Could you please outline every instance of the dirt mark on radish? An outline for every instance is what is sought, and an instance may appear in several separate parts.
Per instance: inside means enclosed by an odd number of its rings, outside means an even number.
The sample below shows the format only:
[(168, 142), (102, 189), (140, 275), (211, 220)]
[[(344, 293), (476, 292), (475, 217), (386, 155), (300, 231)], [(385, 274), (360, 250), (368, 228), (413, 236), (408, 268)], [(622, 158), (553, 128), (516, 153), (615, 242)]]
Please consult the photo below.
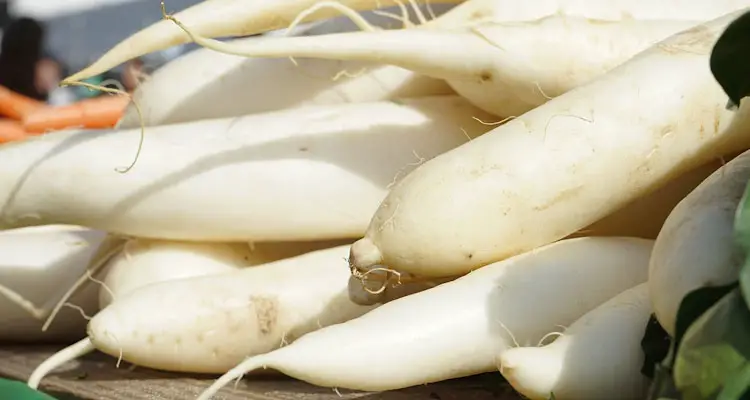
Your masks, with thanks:
[(251, 296), (250, 301), (255, 312), (258, 332), (263, 336), (269, 335), (274, 329), (277, 323), (279, 311), (279, 302), (276, 297), (266, 296)]

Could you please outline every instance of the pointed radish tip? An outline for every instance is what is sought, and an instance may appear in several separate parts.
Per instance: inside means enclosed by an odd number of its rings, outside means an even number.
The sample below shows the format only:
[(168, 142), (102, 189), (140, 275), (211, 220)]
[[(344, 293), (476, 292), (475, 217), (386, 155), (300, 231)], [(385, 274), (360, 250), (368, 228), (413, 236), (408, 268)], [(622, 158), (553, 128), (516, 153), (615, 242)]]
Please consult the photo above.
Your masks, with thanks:
[(529, 398), (547, 398), (554, 389), (559, 376), (560, 368), (559, 360), (555, 360), (544, 347), (517, 347), (502, 352), (498, 359), (498, 363), (501, 374), (516, 391)]
[(382, 263), (383, 259), (381, 251), (370, 238), (365, 237), (353, 243), (350, 250), (349, 263), (351, 268), (361, 270), (365, 270)]
[(95, 347), (89, 338), (85, 338), (57, 352), (42, 362), (31, 374), (26, 385), (32, 389), (37, 390), (42, 379), (51, 372), (66, 363), (91, 352), (95, 350)]

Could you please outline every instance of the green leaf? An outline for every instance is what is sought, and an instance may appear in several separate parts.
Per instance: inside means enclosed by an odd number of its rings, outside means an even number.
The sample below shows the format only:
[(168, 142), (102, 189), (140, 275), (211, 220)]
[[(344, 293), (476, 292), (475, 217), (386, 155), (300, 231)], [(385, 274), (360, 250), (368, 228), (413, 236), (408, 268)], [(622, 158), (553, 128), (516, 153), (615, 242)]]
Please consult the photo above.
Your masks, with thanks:
[(0, 400), (57, 400), (53, 397), (30, 388), (26, 383), (14, 380), (0, 379)]
[[(675, 384), (685, 400), (696, 400), (713, 399), (727, 387), (730, 387), (724, 393), (743, 393), (748, 387), (743, 370), (750, 366), (750, 311), (746, 306), (739, 288), (735, 288), (696, 320), (685, 332), (676, 354), (673, 371)], [(738, 400), (743, 397), (727, 397), (723, 400)]]
[(710, 68), (715, 78), (730, 98), (730, 106), (736, 107), (742, 98), (750, 94), (750, 60), (747, 56), (750, 52), (750, 13), (745, 13), (730, 24), (715, 43), (710, 59)]
[(655, 368), (655, 372), (647, 399), (652, 400), (678, 400), (682, 398), (674, 383), (673, 369), (676, 351), (685, 333), (694, 321), (708, 310), (730, 291), (737, 287), (736, 283), (718, 287), (707, 287), (699, 288), (688, 293), (681, 302), (676, 319), (675, 336), (671, 342), (670, 350), (660, 365)]

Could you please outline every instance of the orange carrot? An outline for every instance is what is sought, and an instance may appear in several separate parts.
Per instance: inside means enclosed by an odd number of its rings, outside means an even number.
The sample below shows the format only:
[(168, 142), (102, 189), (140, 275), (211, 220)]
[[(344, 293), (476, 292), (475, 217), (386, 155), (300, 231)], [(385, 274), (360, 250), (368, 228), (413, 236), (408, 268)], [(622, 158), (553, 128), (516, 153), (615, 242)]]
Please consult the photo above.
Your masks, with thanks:
[(72, 128), (101, 129), (114, 127), (123, 114), (130, 99), (124, 96), (105, 95), (97, 98), (82, 100), (70, 105), (55, 107), (46, 107), (27, 114), (23, 120), (23, 128), (30, 133), (43, 133), (51, 131)]
[(27, 135), (20, 122), (15, 120), (2, 118), (0, 121), (0, 144), (24, 139)]
[(0, 115), (17, 120), (21, 120), (28, 114), (36, 110), (47, 107), (45, 103), (20, 94), (0, 85)]

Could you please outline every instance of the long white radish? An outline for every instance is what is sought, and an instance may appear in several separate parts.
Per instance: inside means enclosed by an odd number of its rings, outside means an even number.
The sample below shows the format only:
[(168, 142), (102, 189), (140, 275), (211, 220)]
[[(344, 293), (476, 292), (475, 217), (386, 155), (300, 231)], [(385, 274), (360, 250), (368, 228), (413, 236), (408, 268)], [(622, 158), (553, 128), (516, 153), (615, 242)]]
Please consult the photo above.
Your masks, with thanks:
[(502, 117), (517, 116), (545, 102), (606, 72), (657, 42), (673, 34), (696, 25), (697, 21), (665, 20), (637, 20), (603, 21), (560, 15), (554, 15), (537, 20), (524, 22), (493, 22), (464, 29), (441, 30), (437, 29), (413, 29), (353, 32), (299, 37), (278, 37), (240, 43), (228, 43), (194, 36), (192, 40), (201, 45), (224, 53), (254, 57), (280, 57), (289, 56), (364, 61), (392, 64), (434, 78), (446, 80), (457, 93), (486, 111)]
[(223, 373), (247, 357), (268, 352), (293, 341), (309, 332), (358, 317), (376, 307), (355, 305), (347, 297), (349, 273), (345, 259), (349, 246), (339, 246), (234, 272), (161, 282), (139, 288), (121, 297), (98, 313), (89, 323), (87, 339), (61, 351), (38, 367), (28, 382), (34, 388), (44, 376), (62, 363), (94, 348), (137, 365), (169, 371), (204, 373)]
[[(127, 129), (138, 128), (142, 122), (147, 126), (186, 122), (204, 119), (232, 117), (302, 106), (381, 101), (390, 99), (453, 94), (452, 90), (445, 81), (425, 76), (397, 66), (318, 59), (296, 59), (296, 65), (286, 59), (254, 59), (218, 53), (209, 49), (198, 49), (169, 63), (157, 71), (137, 89), (133, 98), (142, 111), (143, 121), (132, 103), (118, 123), (118, 128)], [(258, 38), (239, 39), (237, 43), (253, 41)]]
[[(288, 59), (250, 59), (199, 48), (170, 62), (159, 69), (135, 91), (134, 99), (142, 112), (142, 118), (134, 104), (130, 104), (117, 126), (126, 129), (141, 127), (141, 121), (147, 126), (184, 122), (210, 118), (232, 117), (299, 106), (388, 100), (386, 99), (450, 94), (454, 92), (445, 81), (429, 77), (395, 66), (360, 62), (301, 58), (292, 62)], [(357, 28), (348, 18), (340, 17), (297, 29), (296, 35), (312, 35), (350, 31)], [(369, 22), (384, 26), (384, 21), (377, 21), (377, 15), (366, 13), (362, 16)], [(258, 41), (258, 37), (236, 39), (237, 44)], [(439, 14), (447, 10), (445, 3), (435, 6), (433, 11)]]
[[(716, 0), (712, 1), (674, 0), (656, 2), (649, 0), (541, 0), (529, 1), (507, 0), (435, 0), (430, 3), (464, 3), (435, 19), (426, 22), (423, 28), (437, 28), (450, 29), (480, 22), (521, 21), (542, 18), (556, 13), (595, 19), (620, 20), (629, 18), (642, 19), (664, 19), (707, 20), (750, 5), (749, 0)], [(287, 27), (300, 13), (319, 2), (315, 0), (278, 0), (271, 2), (264, 0), (227, 0), (219, 2), (204, 2), (174, 14), (197, 34), (206, 37), (244, 36)], [(167, 21), (162, 20), (130, 36), (118, 44), (87, 68), (67, 78), (68, 82), (79, 81), (106, 71), (130, 59), (179, 44), (189, 42), (190, 38), (184, 35)], [(336, 0), (340, 7), (320, 7), (306, 15), (305, 21), (317, 21), (334, 16), (344, 7), (356, 10), (372, 9), (400, 4), (393, 0)]]
[[(576, 238), (555, 243), (507, 260), (484, 267), (454, 281), (385, 304), (359, 318), (310, 333), (284, 348), (248, 359), (217, 380), (198, 400), (207, 400), (223, 386), (251, 370), (269, 368), (316, 385), (370, 391), (390, 390), (496, 370), (495, 355), (514, 345), (514, 340), (521, 344), (536, 343), (557, 325), (567, 325), (613, 296), (646, 280), (648, 260), (653, 241), (633, 238)], [(98, 330), (130, 331), (123, 319), (106, 317), (103, 311), (90, 322), (90, 328), (96, 325)]]
[(478, 138), (421, 165), (393, 187), (373, 217), (365, 237), (352, 245), (350, 261), (354, 270), (365, 270), (375, 265), (384, 265), (395, 270), (423, 276), (452, 276), (524, 252), (574, 233), (640, 197), (661, 187), (675, 177), (723, 155), (740, 152), (750, 146), (747, 103), (735, 112), (725, 109), (728, 99), (709, 69), (708, 58), (717, 37), (740, 13), (735, 13), (677, 34), (592, 82), (566, 93)]
[(687, 172), (671, 180), (660, 188), (646, 195), (641, 197), (622, 208), (584, 228), (571, 236), (622, 236), (637, 237), (649, 239), (656, 239), (660, 232), (667, 218), (676, 206), (681, 201), (713, 173), (732, 159), (731, 155), (722, 159), (710, 162)]
[[(247, 36), (288, 27), (300, 13), (320, 2), (320, 0), (223, 0), (219, 1), (204, 1), (174, 14), (194, 29), (199, 34), (210, 37)], [(128, 60), (153, 52), (162, 50), (173, 46), (190, 42), (189, 38), (169, 21), (162, 20), (135, 33), (116, 45), (91, 65), (64, 80), (68, 82), (80, 81), (105, 72)], [(305, 21), (312, 22), (339, 16), (341, 6), (356, 10), (371, 10), (411, 2), (407, 0), (402, 1), (394, 0), (336, 0), (340, 7), (324, 7), (306, 16)], [(431, 3), (441, 3), (454, 4), (464, 0), (432, 0)], [(158, 8), (154, 8), (154, 12), (158, 12)]]
[(30, 342), (65, 341), (79, 338), (84, 334), (87, 321), (79, 313), (90, 314), (97, 310), (95, 290), (84, 291), (74, 298), (70, 299), (70, 303), (82, 309), (65, 309), (61, 318), (46, 331), (42, 331), (42, 319), (63, 295), (67, 286), (73, 283), (85, 270), (94, 257), (105, 236), (103, 232), (75, 226), (51, 225), (0, 231), (0, 341)]
[(502, 352), (499, 358), (500, 371), (509, 383), (525, 397), (534, 400), (548, 400), (553, 393), (555, 399), (564, 400), (640, 400), (646, 397), (648, 380), (641, 372), (644, 356), (640, 344), (652, 311), (647, 283), (642, 283), (619, 294), (583, 316), (568, 327), (550, 344), (540, 347), (518, 347)]
[(346, 244), (340, 241), (268, 243), (255, 244), (251, 246), (246, 243), (217, 243), (181, 242), (164, 240), (132, 239), (125, 244), (122, 251), (107, 263), (107, 272), (100, 290), (99, 304), (101, 309), (107, 306), (113, 301), (137, 288), (164, 281), (232, 272), (242, 268), (254, 266), (300, 255), (308, 252)]
[(657, 239), (650, 263), (649, 282), (655, 315), (662, 326), (671, 335), (675, 335), (675, 323), (679, 306), (685, 295), (698, 288), (728, 284), (737, 279), (739, 257), (733, 241), (734, 221), (736, 210), (750, 178), (750, 152), (745, 152), (715, 172), (678, 204), (666, 221)]
[(491, 128), (472, 118), (491, 118), (456, 95), (402, 101), (315, 106), (229, 119), (207, 120), (151, 128), (135, 168), (124, 174), (113, 170), (128, 163), (132, 155), (122, 149), (136, 148), (141, 130), (59, 132), (0, 147), (0, 211), (0, 228), (64, 221), (143, 238), (201, 241), (299, 241), (362, 237), (371, 216), (391, 185), (421, 162), (461, 145)]

